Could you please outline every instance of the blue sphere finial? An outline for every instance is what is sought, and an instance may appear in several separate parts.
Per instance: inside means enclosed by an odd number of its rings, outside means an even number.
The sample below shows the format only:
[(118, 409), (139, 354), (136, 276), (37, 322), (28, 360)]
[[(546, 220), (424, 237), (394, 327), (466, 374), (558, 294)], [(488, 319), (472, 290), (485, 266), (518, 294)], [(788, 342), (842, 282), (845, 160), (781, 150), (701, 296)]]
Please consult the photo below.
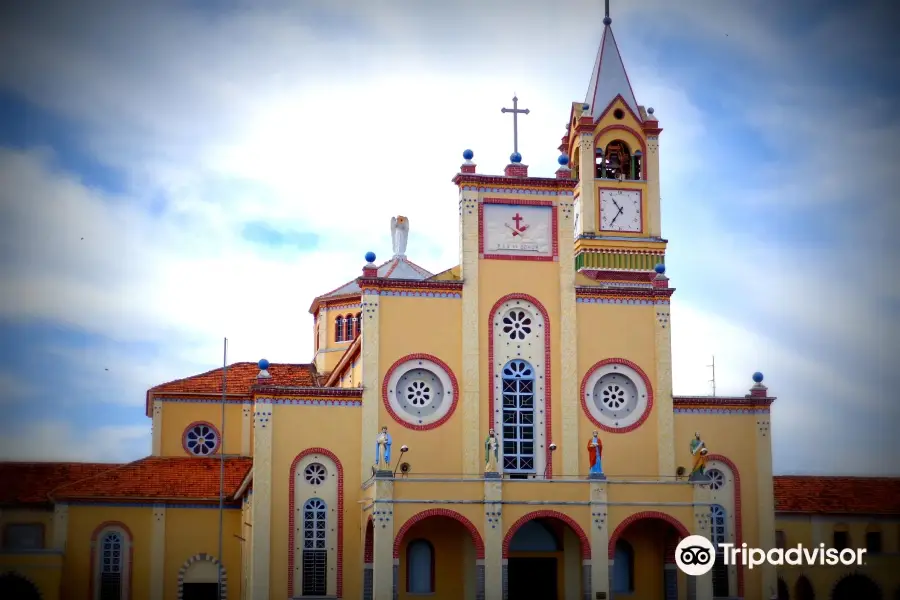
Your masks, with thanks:
[(521, 163), (522, 159), (522, 158), (521, 154), (517, 152), (513, 152), (510, 156), (510, 159), (511, 163), (515, 163), (516, 164)]
[(372, 263), (376, 260), (376, 256), (374, 252), (370, 251), (366, 253), (364, 258), (367, 262), (368, 263)]
[(764, 377), (762, 372), (757, 371), (753, 374), (752, 378), (754, 382), (758, 384), (762, 383)]
[(467, 160), (472, 160), (472, 157), (476, 154), (470, 150), (463, 150), (463, 158)]
[(603, 20), (603, 24), (608, 26), (609, 25), (610, 25), (612, 21), (610, 17), (609, 16), (605, 16)]
[(586, 111), (590, 109), (590, 104), (586, 103), (585, 102), (582, 106), (582, 110), (585, 111)]
[(657, 274), (663, 275), (665, 273), (666, 269), (665, 265), (663, 263), (659, 263), (655, 265), (654, 270)]
[(267, 359), (263, 358), (258, 361), (258, 367), (261, 371), (268, 370), (268, 369), (270, 365), (269, 361)]
[(568, 165), (569, 161), (569, 157), (565, 154), (561, 154), (558, 158), (558, 161), (559, 165), (564, 166)]

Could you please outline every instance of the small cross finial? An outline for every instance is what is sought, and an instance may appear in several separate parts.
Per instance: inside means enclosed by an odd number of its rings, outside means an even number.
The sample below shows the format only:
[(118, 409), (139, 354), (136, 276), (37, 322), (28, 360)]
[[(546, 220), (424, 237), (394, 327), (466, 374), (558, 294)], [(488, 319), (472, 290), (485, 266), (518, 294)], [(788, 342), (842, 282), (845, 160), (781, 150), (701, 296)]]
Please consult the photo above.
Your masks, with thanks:
[(530, 109), (519, 109), (517, 105), (518, 99), (515, 94), (513, 98), (513, 108), (501, 108), (502, 113), (513, 113), (514, 131), (514, 154), (518, 154), (518, 148), (517, 118), (520, 113), (526, 115), (530, 113)]

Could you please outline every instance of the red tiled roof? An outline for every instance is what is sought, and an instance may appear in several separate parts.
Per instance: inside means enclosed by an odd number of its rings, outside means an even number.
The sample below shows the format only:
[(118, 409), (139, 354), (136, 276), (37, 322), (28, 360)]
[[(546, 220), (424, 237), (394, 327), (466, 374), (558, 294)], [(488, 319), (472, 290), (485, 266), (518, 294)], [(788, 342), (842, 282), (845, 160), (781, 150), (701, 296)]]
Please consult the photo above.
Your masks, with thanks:
[(87, 478), (120, 466), (119, 464), (101, 463), (74, 463), (48, 462), (44, 463), (28, 462), (0, 462), (0, 505), (50, 504), (48, 493), (57, 487)]
[[(219, 368), (204, 373), (158, 385), (149, 390), (147, 394), (207, 394), (214, 395), (222, 393), (223, 369)], [(268, 369), (271, 379), (267, 380), (267, 385), (301, 387), (314, 387), (318, 385), (316, 370), (314, 364), (271, 364)], [(230, 365), (226, 374), (228, 394), (248, 395), (252, 385), (256, 384), (259, 371), (257, 363), (243, 362)]]
[(900, 478), (835, 477), (817, 476), (775, 476), (774, 481), (775, 504), (777, 512), (816, 514), (868, 514), (891, 515), (900, 514)]
[[(50, 493), (54, 499), (84, 499), (88, 498), (213, 500), (219, 498), (220, 470), (220, 457), (148, 457), (58, 488)], [(232, 499), (252, 466), (252, 457), (234, 457), (225, 459), (225, 497)]]

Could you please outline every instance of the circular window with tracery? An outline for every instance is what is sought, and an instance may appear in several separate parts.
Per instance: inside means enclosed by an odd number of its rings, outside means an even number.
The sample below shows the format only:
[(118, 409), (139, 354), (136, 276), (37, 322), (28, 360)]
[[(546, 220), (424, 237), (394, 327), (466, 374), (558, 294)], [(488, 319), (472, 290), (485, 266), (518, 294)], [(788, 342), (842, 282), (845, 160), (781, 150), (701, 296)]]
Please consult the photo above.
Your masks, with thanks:
[(600, 362), (592, 368), (584, 379), (582, 390), (582, 404), (585, 411), (595, 425), (606, 431), (615, 432), (625, 432), (633, 430), (641, 424), (649, 413), (652, 401), (649, 385), (645, 375), (639, 372), (626, 361), (613, 360)]
[(311, 463), (304, 469), (304, 477), (307, 483), (311, 485), (321, 485), (325, 480), (327, 476), (327, 472), (324, 466), (319, 463)]
[(403, 425), (415, 429), (426, 429), (438, 426), (449, 418), (455, 406), (458, 393), (456, 380), (446, 365), (437, 358), (424, 355), (416, 355), (420, 357), (398, 361), (389, 370), (385, 379), (383, 394), (386, 407), (393, 418)]
[(188, 453), (197, 456), (206, 456), (214, 454), (218, 448), (220, 439), (219, 433), (213, 425), (205, 422), (198, 422), (190, 425), (186, 428), (183, 439), (183, 446)]
[(726, 481), (724, 473), (718, 469), (713, 468), (706, 470), (707, 477), (711, 480), (710, 487), (713, 490), (718, 490), (725, 486)]
[(531, 334), (533, 325), (533, 319), (529, 313), (519, 308), (514, 308), (506, 313), (502, 320), (502, 328), (503, 334), (511, 340), (518, 341), (524, 340)]

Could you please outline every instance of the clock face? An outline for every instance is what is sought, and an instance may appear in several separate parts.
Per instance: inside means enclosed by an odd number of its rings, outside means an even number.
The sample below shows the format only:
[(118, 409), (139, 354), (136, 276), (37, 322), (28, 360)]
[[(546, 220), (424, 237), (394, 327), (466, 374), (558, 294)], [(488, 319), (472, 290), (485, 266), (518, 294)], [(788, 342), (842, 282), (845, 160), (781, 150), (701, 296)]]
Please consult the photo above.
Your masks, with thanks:
[(611, 190), (605, 189), (600, 191), (600, 227), (602, 231), (637, 232), (642, 232), (641, 192), (637, 190)]

